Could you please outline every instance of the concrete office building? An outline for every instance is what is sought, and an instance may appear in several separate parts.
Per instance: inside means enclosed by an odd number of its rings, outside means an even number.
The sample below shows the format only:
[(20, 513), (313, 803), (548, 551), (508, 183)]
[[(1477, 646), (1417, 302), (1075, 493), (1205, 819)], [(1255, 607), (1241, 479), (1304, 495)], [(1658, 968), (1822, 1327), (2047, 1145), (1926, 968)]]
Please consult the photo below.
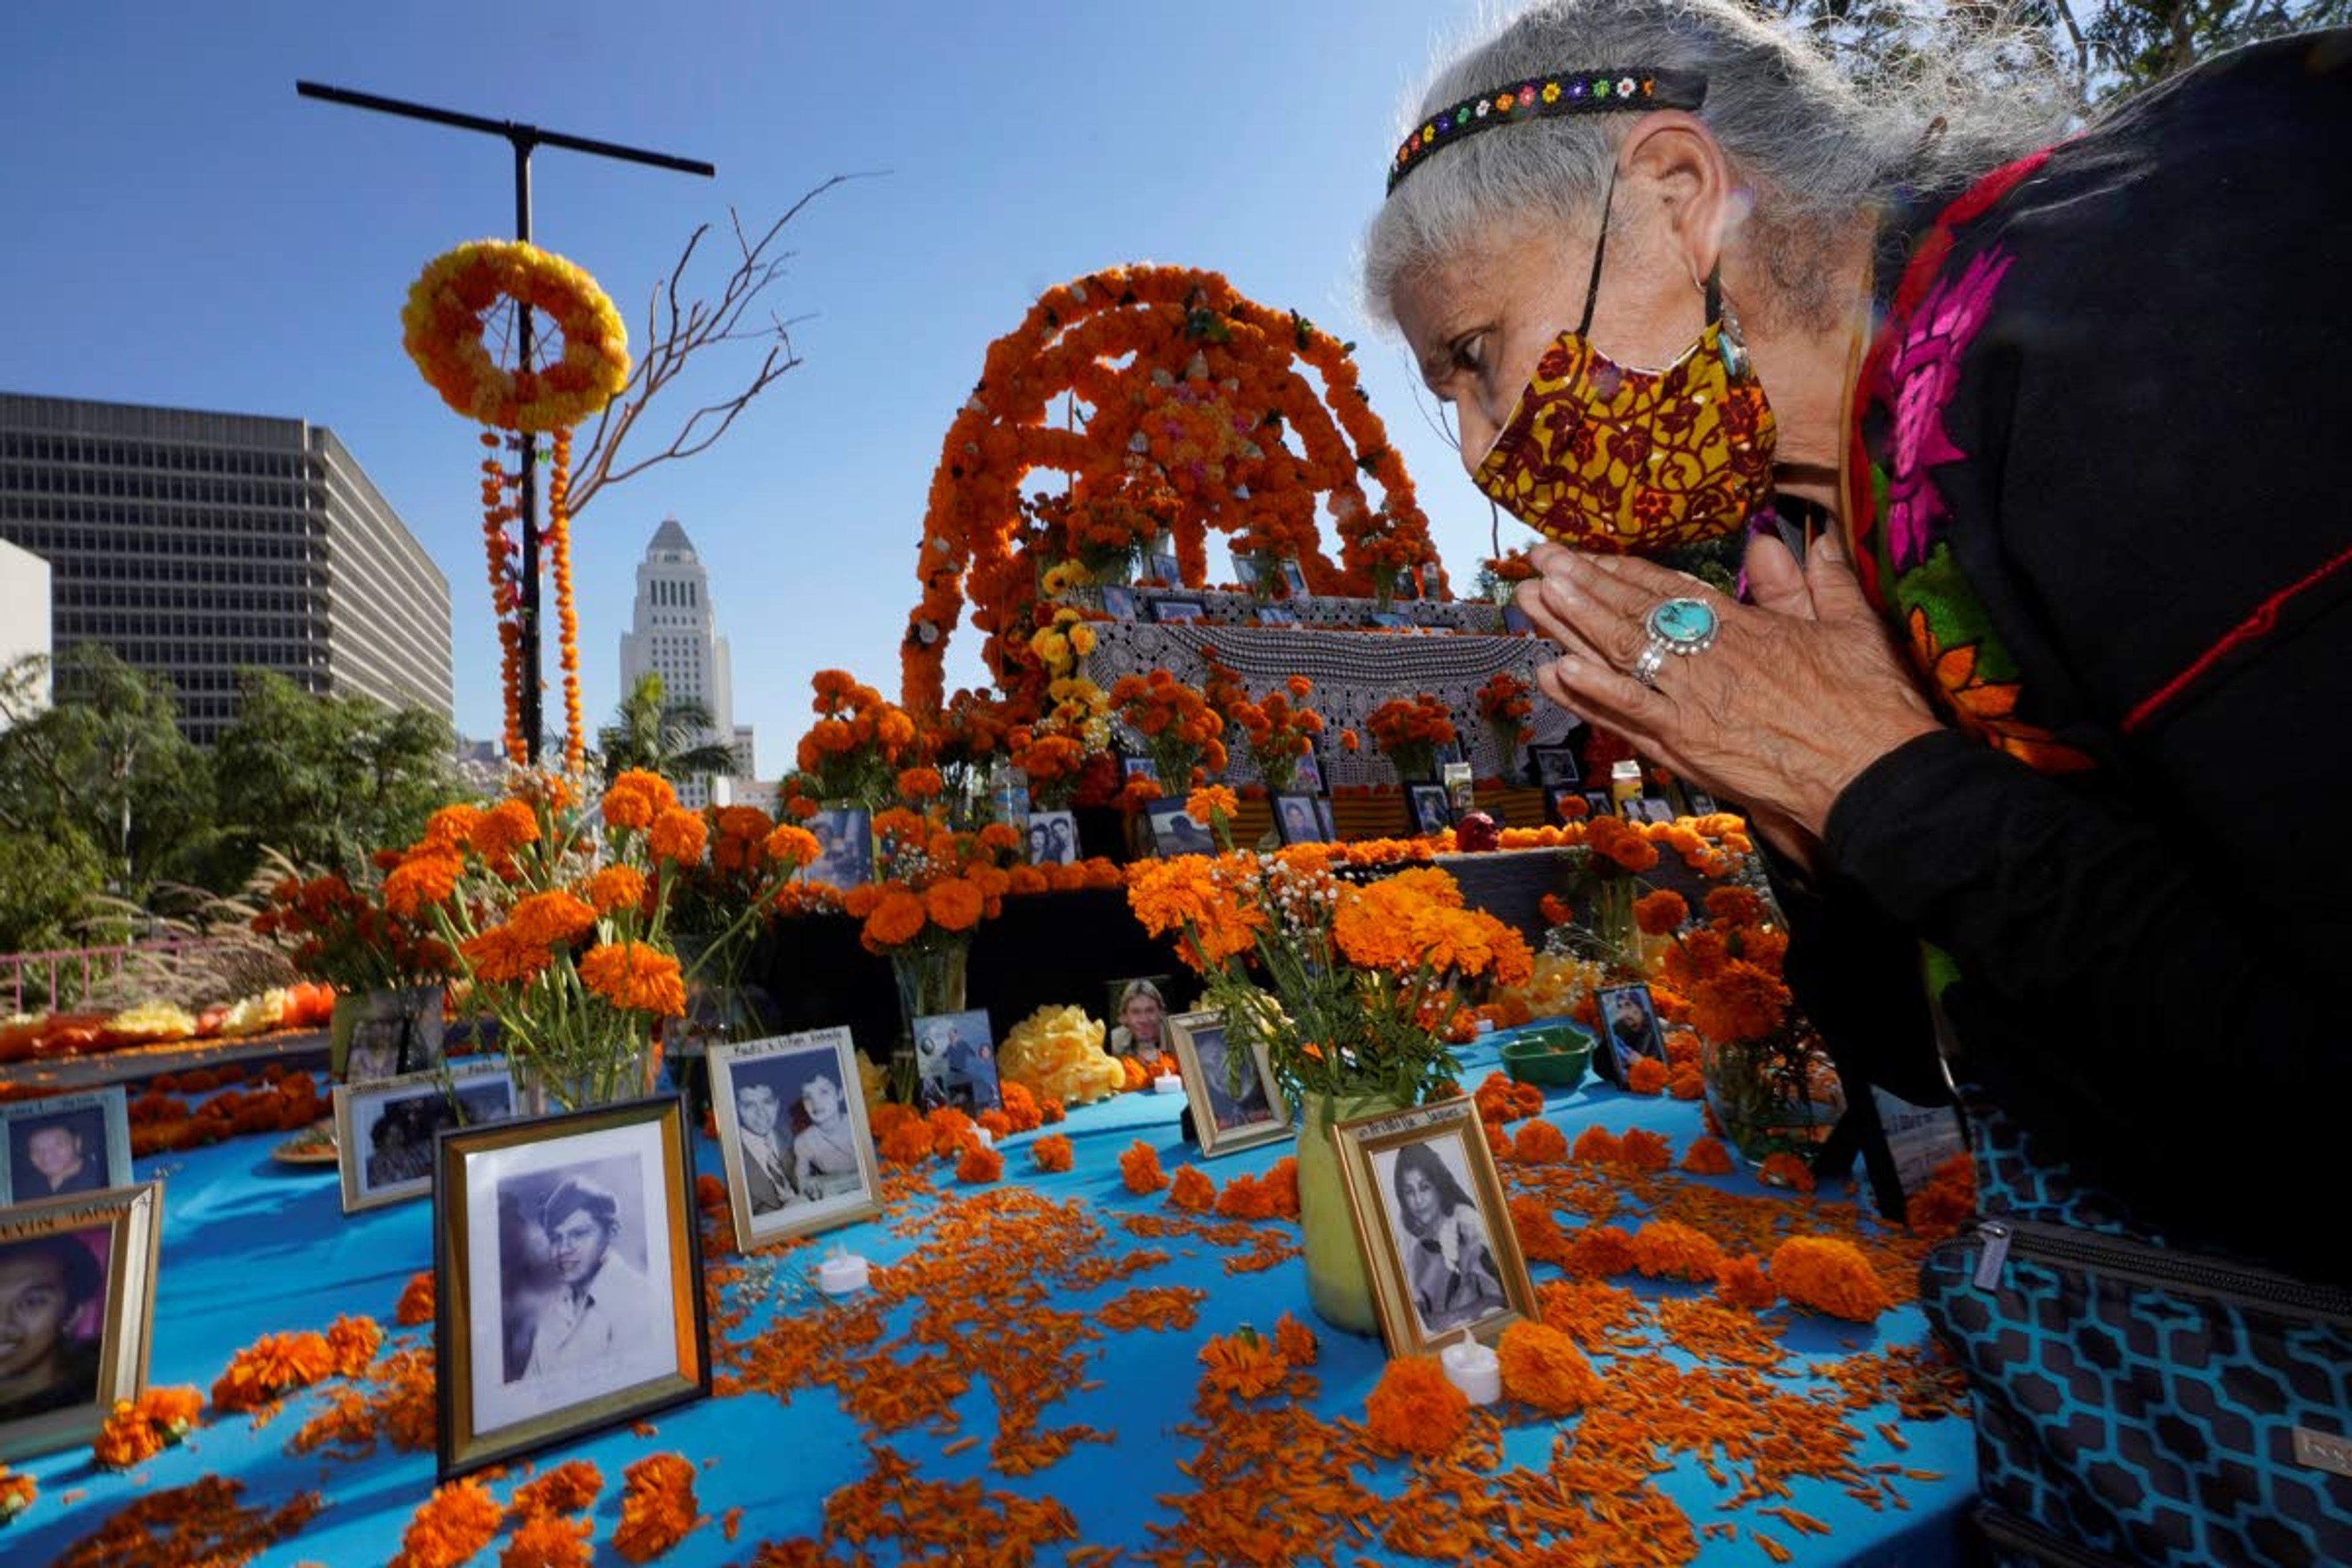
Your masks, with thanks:
[[(50, 656), (51, 570), (47, 561), (0, 539), (0, 675), (29, 658), (46, 661)], [(26, 694), (31, 700), (27, 712), (46, 705), (50, 689), (49, 671), (44, 662)], [(9, 714), (0, 710), (0, 729), (9, 724)]]
[(0, 537), (47, 560), (53, 574), (50, 639), (59, 655), (79, 643), (102, 643), (137, 668), (168, 677), (180, 692), (183, 729), (200, 744), (213, 742), (236, 718), (239, 668), (274, 670), (315, 694), (361, 694), (390, 705), (415, 704), (449, 718), (453, 711), (449, 583), (331, 430), (294, 419), (0, 394)]
[[(698, 742), (729, 745), (736, 756), (735, 776), (748, 781), (756, 775), (753, 729), (733, 725), (730, 663), (727, 639), (717, 633), (708, 571), (679, 521), (671, 516), (658, 527), (636, 572), (632, 628), (620, 638), (621, 689), (625, 695), (647, 672), (661, 676), (666, 701), (697, 703), (709, 712), (713, 726)], [(691, 807), (734, 803), (734, 792), (729, 780), (698, 776), (678, 782), (680, 802)]]

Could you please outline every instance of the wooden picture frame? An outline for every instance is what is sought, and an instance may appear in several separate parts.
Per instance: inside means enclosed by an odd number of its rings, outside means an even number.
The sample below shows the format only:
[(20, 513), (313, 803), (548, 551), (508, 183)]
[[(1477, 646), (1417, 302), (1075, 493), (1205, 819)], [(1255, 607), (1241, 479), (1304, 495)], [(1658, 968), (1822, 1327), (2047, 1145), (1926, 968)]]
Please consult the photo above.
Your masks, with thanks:
[(1490, 1344), (1513, 1322), (1541, 1315), (1507, 1205), (1507, 1195), (1475, 1105), (1466, 1096), (1341, 1122), (1331, 1130), (1385, 1344), (1391, 1356), (1433, 1353), (1465, 1332)]
[(1234, 1152), (1291, 1136), (1294, 1131), (1291, 1109), (1273, 1074), (1264, 1041), (1254, 1041), (1245, 1060), (1253, 1079), (1237, 1087), (1231, 1073), (1232, 1055), (1224, 1014), (1212, 1010), (1172, 1015), (1165, 1022), (1167, 1042), (1179, 1061), (1199, 1147), (1204, 1159)]
[(342, 1209), (346, 1215), (432, 1194), (435, 1141), (442, 1128), (485, 1125), (515, 1120), (520, 1108), (511, 1067), (495, 1060), (416, 1073), (363, 1085), (336, 1084), (331, 1091)]
[[(835, 1026), (713, 1047), (709, 1056), (712, 1101), (738, 1251), (747, 1252), (871, 1217), (880, 1212), (881, 1182), (850, 1029)], [(821, 1081), (830, 1086), (835, 1102), (828, 1114)], [(769, 1119), (765, 1130), (746, 1123)]]
[[(28, 1345), (37, 1359), (23, 1370), (31, 1372), (46, 1360), (52, 1373), (47, 1384), (0, 1406), (0, 1463), (91, 1443), (119, 1401), (134, 1400), (145, 1390), (152, 1339), (163, 1191), (160, 1181), (24, 1203), (0, 1210), (0, 1311), (18, 1321), (15, 1360), (24, 1360)], [(61, 1295), (63, 1308), (43, 1313), (26, 1300), (30, 1294)], [(46, 1335), (46, 1349), (31, 1342)]]
[(1285, 847), (1329, 841), (1331, 836), (1318, 809), (1319, 796), (1312, 793), (1288, 792), (1273, 796), (1273, 809), (1276, 829)]
[(435, 1154), (437, 1471), (442, 1481), (709, 1394), (711, 1369), (691, 1152), (681, 1100), (674, 1094), (483, 1128), (442, 1131)]
[(133, 1184), (133, 1164), (125, 1087), (115, 1085), (99, 1089), (0, 1102), (0, 1205), (88, 1194)]

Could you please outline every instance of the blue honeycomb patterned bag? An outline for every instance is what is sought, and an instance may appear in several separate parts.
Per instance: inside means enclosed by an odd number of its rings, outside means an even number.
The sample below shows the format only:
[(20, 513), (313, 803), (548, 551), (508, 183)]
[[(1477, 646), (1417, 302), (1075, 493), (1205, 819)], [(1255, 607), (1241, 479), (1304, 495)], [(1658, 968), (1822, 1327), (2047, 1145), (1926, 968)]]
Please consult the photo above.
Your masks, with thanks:
[(1980, 1220), (1970, 1231), (1935, 1247), (1922, 1270), (1922, 1309), (1968, 1373), (1973, 1393), (1980, 1476), (1979, 1524), (2000, 1564), (2160, 1565), (2164, 1568), (2299, 1568), (2352, 1564), (2352, 1296), (2208, 1253), (2169, 1248), (2105, 1194), (2075, 1184), (1996, 1110), (1970, 1101), (1970, 1140), (1978, 1168)]

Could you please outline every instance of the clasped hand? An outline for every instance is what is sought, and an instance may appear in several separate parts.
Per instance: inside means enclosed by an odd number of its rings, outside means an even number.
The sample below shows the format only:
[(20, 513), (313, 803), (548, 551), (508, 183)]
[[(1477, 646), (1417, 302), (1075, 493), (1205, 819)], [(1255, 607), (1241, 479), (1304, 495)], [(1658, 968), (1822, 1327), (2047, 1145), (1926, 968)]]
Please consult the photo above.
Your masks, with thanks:
[[(1803, 569), (1780, 540), (1760, 536), (1751, 542), (1746, 560), (1752, 605), (1740, 605), (1692, 578), (1637, 558), (1586, 553), (1544, 543), (1530, 557), (1540, 574), (1520, 584), (1517, 601), (1537, 626), (1567, 651), (1538, 675), (1538, 689), (1561, 707), (1623, 735), (1637, 751), (1744, 809), (1759, 831), (1800, 865), (1813, 868), (1829, 811), (1846, 786), (1871, 763), (1912, 738), (1940, 727), (1906, 662), (1863, 593), (1841, 544), (1828, 536), (1816, 542)], [(1701, 599), (1715, 612), (1720, 627), (1712, 646), (1698, 653), (1667, 655), (1650, 687), (1629, 675), (1650, 640), (1644, 619), (1656, 605), (1674, 596)]]

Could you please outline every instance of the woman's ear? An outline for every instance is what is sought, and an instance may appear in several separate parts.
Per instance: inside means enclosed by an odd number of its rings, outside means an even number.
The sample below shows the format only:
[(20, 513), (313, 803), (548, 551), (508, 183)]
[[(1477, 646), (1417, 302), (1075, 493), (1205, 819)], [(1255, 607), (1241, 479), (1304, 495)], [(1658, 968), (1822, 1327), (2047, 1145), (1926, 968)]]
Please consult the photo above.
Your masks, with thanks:
[(1633, 123), (1620, 149), (1621, 202), (1629, 195), (1637, 202), (1656, 204), (1664, 212), (1663, 233), (1696, 287), (1717, 267), (1746, 205), (1726, 153), (1702, 120), (1681, 110), (1660, 110), (1643, 116)]

